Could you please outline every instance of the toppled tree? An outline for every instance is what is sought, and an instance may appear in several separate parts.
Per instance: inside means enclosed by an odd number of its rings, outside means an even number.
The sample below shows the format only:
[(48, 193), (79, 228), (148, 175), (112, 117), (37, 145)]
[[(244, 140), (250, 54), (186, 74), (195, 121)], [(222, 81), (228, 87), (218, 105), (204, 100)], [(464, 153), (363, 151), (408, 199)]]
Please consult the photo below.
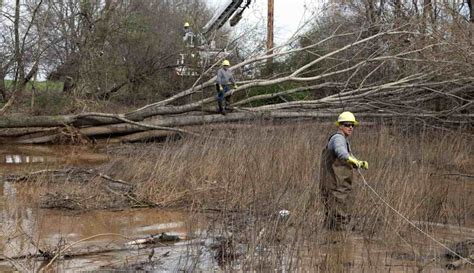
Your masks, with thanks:
[[(470, 55), (471, 42), (462, 35), (443, 35), (445, 29), (453, 27), (454, 22), (444, 21), (446, 25), (430, 32), (416, 30), (417, 20), (394, 28), (375, 19), (367, 28), (355, 29), (346, 17), (333, 31), (338, 15), (330, 18), (332, 25), (321, 24), (298, 39), (288, 44), (272, 49), (273, 53), (263, 52), (231, 67), (235, 71), (251, 68), (255, 70), (254, 77), (240, 81), (240, 86), (229, 93), (233, 98), (233, 112), (224, 116), (215, 114), (213, 65), (189, 88), (167, 98), (124, 114), (96, 113), (81, 113), (73, 115), (26, 117), (5, 117), (0, 120), (1, 135), (3, 142), (30, 143), (42, 143), (59, 141), (65, 135), (75, 135), (91, 138), (119, 136), (123, 139), (136, 139), (165, 135), (171, 132), (182, 134), (195, 134), (180, 127), (201, 124), (271, 118), (316, 118), (333, 116), (345, 108), (367, 117), (389, 117), (408, 118), (442, 126), (471, 126), (473, 117), (474, 62)], [(265, 75), (260, 69), (270, 57), (277, 68), (272, 75)]]

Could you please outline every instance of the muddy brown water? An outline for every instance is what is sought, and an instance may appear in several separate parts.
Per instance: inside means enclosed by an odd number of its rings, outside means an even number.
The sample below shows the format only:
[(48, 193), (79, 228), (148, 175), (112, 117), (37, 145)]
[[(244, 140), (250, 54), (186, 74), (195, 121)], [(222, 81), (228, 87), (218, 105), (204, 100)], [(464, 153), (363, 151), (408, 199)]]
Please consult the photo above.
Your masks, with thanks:
[[(38, 254), (39, 249), (45, 252), (70, 246), (67, 251), (72, 254), (82, 254), (65, 259), (59, 259), (49, 268), (50, 272), (92, 271), (104, 268), (126, 268), (132, 265), (131, 270), (136, 268), (137, 264), (155, 261), (151, 270), (156, 272), (171, 271), (211, 271), (220, 270), (211, 252), (205, 247), (209, 242), (204, 234), (204, 218), (181, 211), (172, 211), (155, 209), (95, 210), (80, 213), (60, 210), (42, 209), (31, 202), (24, 190), (25, 184), (15, 184), (1, 180), (0, 185), (0, 220), (1, 224), (0, 237), (0, 272), (17, 269), (26, 272), (38, 271), (46, 265), (37, 259), (21, 259), (8, 261), (5, 257), (14, 257)], [(53, 164), (57, 166), (92, 167), (109, 161), (108, 155), (89, 148), (72, 146), (1, 146), (0, 151), (0, 176), (22, 173), (48, 168)], [(361, 237), (354, 236), (351, 240), (353, 261), (360, 264), (377, 263), (381, 265), (373, 271), (365, 271), (364, 268), (351, 270), (351, 272), (413, 272), (417, 270), (415, 262), (406, 262), (412, 258), (404, 251), (388, 250), (381, 244), (367, 246), (368, 242)], [(164, 232), (179, 236), (182, 240), (178, 242), (164, 243), (151, 247), (130, 246), (127, 242), (157, 234)], [(473, 237), (472, 229), (458, 230), (454, 227), (449, 230), (445, 227), (440, 227), (438, 231), (431, 231), (446, 240), (454, 241), (458, 238)], [(310, 253), (310, 262), (315, 256), (324, 257), (331, 257), (326, 244), (322, 243), (318, 253)], [(447, 272), (441, 265), (432, 265), (426, 272)], [(302, 272), (313, 268), (312, 262), (305, 266), (303, 257)], [(465, 269), (456, 272), (471, 272)], [(367, 255), (367, 249), (371, 249), (371, 253)], [(347, 250), (348, 243), (342, 246)], [(324, 268), (317, 271), (324, 272)]]
[[(0, 204), (0, 250), (1, 255), (0, 268), (1, 272), (17, 269), (29, 272), (40, 270), (45, 264), (32, 259), (23, 259), (6, 261), (5, 258), (18, 257), (24, 255), (35, 255), (40, 251), (51, 251), (60, 246), (64, 247), (80, 240), (90, 238), (85, 241), (72, 246), (68, 251), (75, 254), (86, 253), (97, 253), (90, 255), (83, 255), (67, 259), (60, 259), (50, 267), (50, 271), (67, 272), (81, 270), (97, 270), (103, 267), (125, 266), (160, 257), (160, 263), (155, 270), (171, 271), (185, 269), (189, 264), (182, 259), (194, 242), (189, 235), (199, 231), (199, 225), (186, 212), (154, 209), (130, 209), (114, 211), (97, 210), (80, 213), (60, 210), (42, 209), (31, 203), (23, 188), (26, 185), (0, 181)], [(0, 151), (0, 178), (5, 175), (23, 173), (47, 168), (52, 164), (56, 166), (65, 166), (84, 167), (97, 165), (108, 161), (108, 156), (89, 148), (65, 146), (1, 146)], [(128, 245), (127, 242), (157, 234), (164, 233), (178, 236), (183, 240), (175, 243), (160, 244), (158, 248), (142, 248)], [(200, 263), (210, 269), (216, 265), (209, 259)]]

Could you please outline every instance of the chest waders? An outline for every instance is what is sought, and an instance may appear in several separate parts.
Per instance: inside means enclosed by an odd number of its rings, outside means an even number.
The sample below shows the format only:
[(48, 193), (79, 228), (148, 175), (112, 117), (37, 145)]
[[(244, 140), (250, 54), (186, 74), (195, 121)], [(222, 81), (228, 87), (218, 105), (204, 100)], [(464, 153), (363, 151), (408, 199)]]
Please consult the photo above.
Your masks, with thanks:
[[(355, 199), (351, 193), (355, 174), (352, 166), (342, 160), (338, 159), (334, 151), (328, 150), (327, 144), (322, 153), (320, 167), (320, 193), (325, 212), (324, 227), (331, 230), (343, 230), (350, 221), (351, 213)], [(347, 143), (348, 152), (351, 153), (349, 144)]]

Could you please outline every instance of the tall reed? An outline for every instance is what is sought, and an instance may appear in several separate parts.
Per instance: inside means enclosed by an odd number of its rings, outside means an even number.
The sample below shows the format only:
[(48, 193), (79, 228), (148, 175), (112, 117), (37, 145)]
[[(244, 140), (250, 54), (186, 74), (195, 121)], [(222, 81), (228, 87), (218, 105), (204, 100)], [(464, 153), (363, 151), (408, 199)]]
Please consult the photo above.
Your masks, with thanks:
[[(320, 154), (330, 135), (336, 130), (333, 125), (304, 122), (277, 126), (264, 123), (253, 126), (215, 126), (203, 132), (204, 137), (187, 137), (177, 142), (169, 142), (154, 148), (150, 143), (145, 150), (134, 151), (125, 159), (119, 159), (109, 166), (120, 176), (131, 181), (137, 181), (138, 196), (165, 207), (179, 207), (197, 211), (208, 210), (215, 211), (212, 227), (214, 231), (226, 235), (233, 243), (226, 246), (244, 245), (246, 249), (245, 254), (237, 255), (235, 250), (226, 256), (239, 256), (238, 266), (242, 269), (259, 269), (284, 268), (288, 270), (308, 268), (316, 268), (322, 272), (337, 271), (338, 260), (330, 259), (322, 249), (330, 235), (321, 228), (322, 208), (318, 201), (318, 183)], [(452, 174), (469, 172), (474, 166), (472, 137), (464, 131), (445, 131), (421, 127), (373, 125), (356, 128), (351, 143), (356, 156), (369, 162), (370, 170), (363, 172), (364, 177), (382, 198), (402, 214), (412, 220), (451, 223), (457, 225), (473, 226), (472, 184), (468, 184), (460, 177)], [(403, 249), (414, 255), (414, 260), (421, 257), (438, 257), (441, 252), (440, 246), (426, 238), (385, 205), (365, 187), (360, 178), (354, 186), (356, 201), (353, 211), (354, 231), (347, 233), (359, 236), (365, 243), (359, 243), (353, 248), (358, 254), (352, 256), (350, 265), (365, 268), (386, 263), (393, 249)], [(292, 212), (288, 221), (282, 221), (278, 216), (278, 210), (286, 209)], [(342, 236), (336, 240), (348, 241), (351, 236)], [(113, 164), (120, 164), (125, 168), (115, 169)], [(426, 226), (427, 233), (432, 231)]]

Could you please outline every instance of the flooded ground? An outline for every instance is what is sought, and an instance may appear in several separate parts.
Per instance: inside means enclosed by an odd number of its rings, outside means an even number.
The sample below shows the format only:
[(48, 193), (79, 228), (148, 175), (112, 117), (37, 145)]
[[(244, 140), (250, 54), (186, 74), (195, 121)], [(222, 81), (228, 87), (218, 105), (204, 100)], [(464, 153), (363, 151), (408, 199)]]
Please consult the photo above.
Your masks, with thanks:
[[(163, 210), (154, 208), (76, 211), (72, 210), (44, 209), (30, 199), (36, 191), (35, 186), (2, 181), (0, 185), (0, 219), (1, 223), (0, 246), (0, 271), (20, 270), (26, 272), (38, 271), (47, 267), (46, 271), (57, 272), (106, 270), (123, 270), (127, 271), (142, 270), (159, 272), (168, 271), (208, 271), (223, 270), (215, 256), (216, 237), (207, 231), (209, 225), (207, 215), (191, 214), (184, 211)], [(329, 263), (342, 265), (339, 272), (448, 272), (443, 264), (432, 262), (443, 254), (443, 249), (420, 234), (416, 234), (409, 246), (400, 245), (400, 249), (389, 249), (381, 239), (375, 238), (369, 240), (358, 235), (343, 238), (339, 235), (321, 234), (317, 242), (316, 252), (299, 250), (300, 265), (295, 266), (303, 271), (326, 272), (330, 270), (323, 265)], [(109, 160), (108, 155), (89, 148), (66, 146), (2, 146), (0, 150), (0, 176), (29, 172), (55, 167), (90, 167), (105, 163)], [(423, 226), (444, 242), (452, 242), (474, 238), (473, 229), (454, 226)], [(180, 241), (160, 242), (150, 245), (132, 243), (162, 233), (179, 236)], [(272, 250), (250, 244), (239, 243), (233, 248), (263, 256), (273, 255)], [(418, 241), (419, 249), (433, 248), (429, 256), (418, 255), (417, 250), (407, 251), (407, 247), (413, 247), (414, 241)], [(62, 249), (65, 256), (57, 259), (54, 256), (56, 249)], [(291, 263), (291, 259), (282, 258), (281, 269)], [(36, 259), (46, 253), (54, 254), (48, 259)], [(456, 272), (471, 272), (471, 267), (458, 270)], [(289, 226), (285, 236), (293, 236)], [(51, 258), (56, 260), (52, 265), (48, 265)], [(349, 265), (337, 259), (347, 259)], [(238, 262), (234, 268), (241, 269)], [(471, 227), (473, 223), (464, 223)], [(265, 268), (272, 271), (276, 268)]]
[[(155, 264), (156, 270), (174, 270), (185, 269), (193, 264), (182, 260), (183, 254), (188, 252), (191, 245), (196, 243), (189, 237), (200, 229), (197, 220), (184, 212), (146, 208), (142, 209), (106, 210), (95, 210), (84, 212), (47, 209), (39, 208), (37, 204), (28, 201), (31, 190), (25, 191), (25, 185), (2, 181), (0, 185), (0, 220), (1, 224), (0, 245), (1, 258), (0, 271), (14, 270), (13, 263), (17, 269), (29, 272), (39, 270), (47, 264), (30, 259), (6, 259), (30, 255), (33, 256), (67, 246), (81, 240), (86, 240), (70, 247), (67, 251), (71, 257), (67, 259), (61, 259), (50, 268), (54, 271), (95, 270), (106, 267), (124, 267), (144, 261), (148, 262), (160, 258), (160, 263)], [(0, 176), (35, 171), (56, 166), (92, 166), (108, 161), (108, 156), (86, 148), (62, 146), (3, 146), (0, 150)], [(162, 233), (179, 236), (181, 242), (161, 243), (156, 247), (145, 247), (126, 243), (136, 239), (145, 238)], [(214, 266), (212, 263), (201, 261), (201, 265)]]
[(34, 165), (38, 165), (42, 163), (59, 163), (62, 165), (90, 165), (102, 163), (108, 160), (107, 155), (96, 152), (90, 148), (81, 146), (53, 145), (49, 146), (31, 145), (2, 145), (0, 148), (0, 174), (14, 170), (15, 170), (15, 167), (23, 167)]
[[(51, 251), (60, 246), (64, 248), (73, 243), (88, 238), (87, 240), (71, 247), (66, 250), (70, 258), (58, 261), (52, 268), (62, 271), (73, 270), (97, 270), (103, 267), (118, 266), (123, 266), (141, 261), (149, 261), (148, 257), (153, 250), (155, 257), (165, 256), (172, 261), (180, 258), (186, 250), (183, 243), (160, 244), (156, 249), (150, 248), (146, 249), (139, 245), (131, 245), (127, 243), (137, 239), (150, 237), (164, 232), (169, 235), (177, 235), (182, 241), (186, 242), (192, 229), (198, 229), (189, 222), (190, 217), (186, 213), (153, 209), (126, 210), (120, 211), (95, 211), (77, 214), (70, 214), (60, 211), (25, 208), (16, 210), (5, 209), (2, 215), (2, 242), (1, 251), (5, 257), (17, 257), (30, 254), (39, 254), (39, 251)], [(44, 264), (30, 260), (18, 260), (17, 262), (28, 271), (41, 268)], [(179, 265), (179, 263), (163, 264), (171, 269)], [(4, 261), (3, 266), (8, 267), (8, 263)]]

